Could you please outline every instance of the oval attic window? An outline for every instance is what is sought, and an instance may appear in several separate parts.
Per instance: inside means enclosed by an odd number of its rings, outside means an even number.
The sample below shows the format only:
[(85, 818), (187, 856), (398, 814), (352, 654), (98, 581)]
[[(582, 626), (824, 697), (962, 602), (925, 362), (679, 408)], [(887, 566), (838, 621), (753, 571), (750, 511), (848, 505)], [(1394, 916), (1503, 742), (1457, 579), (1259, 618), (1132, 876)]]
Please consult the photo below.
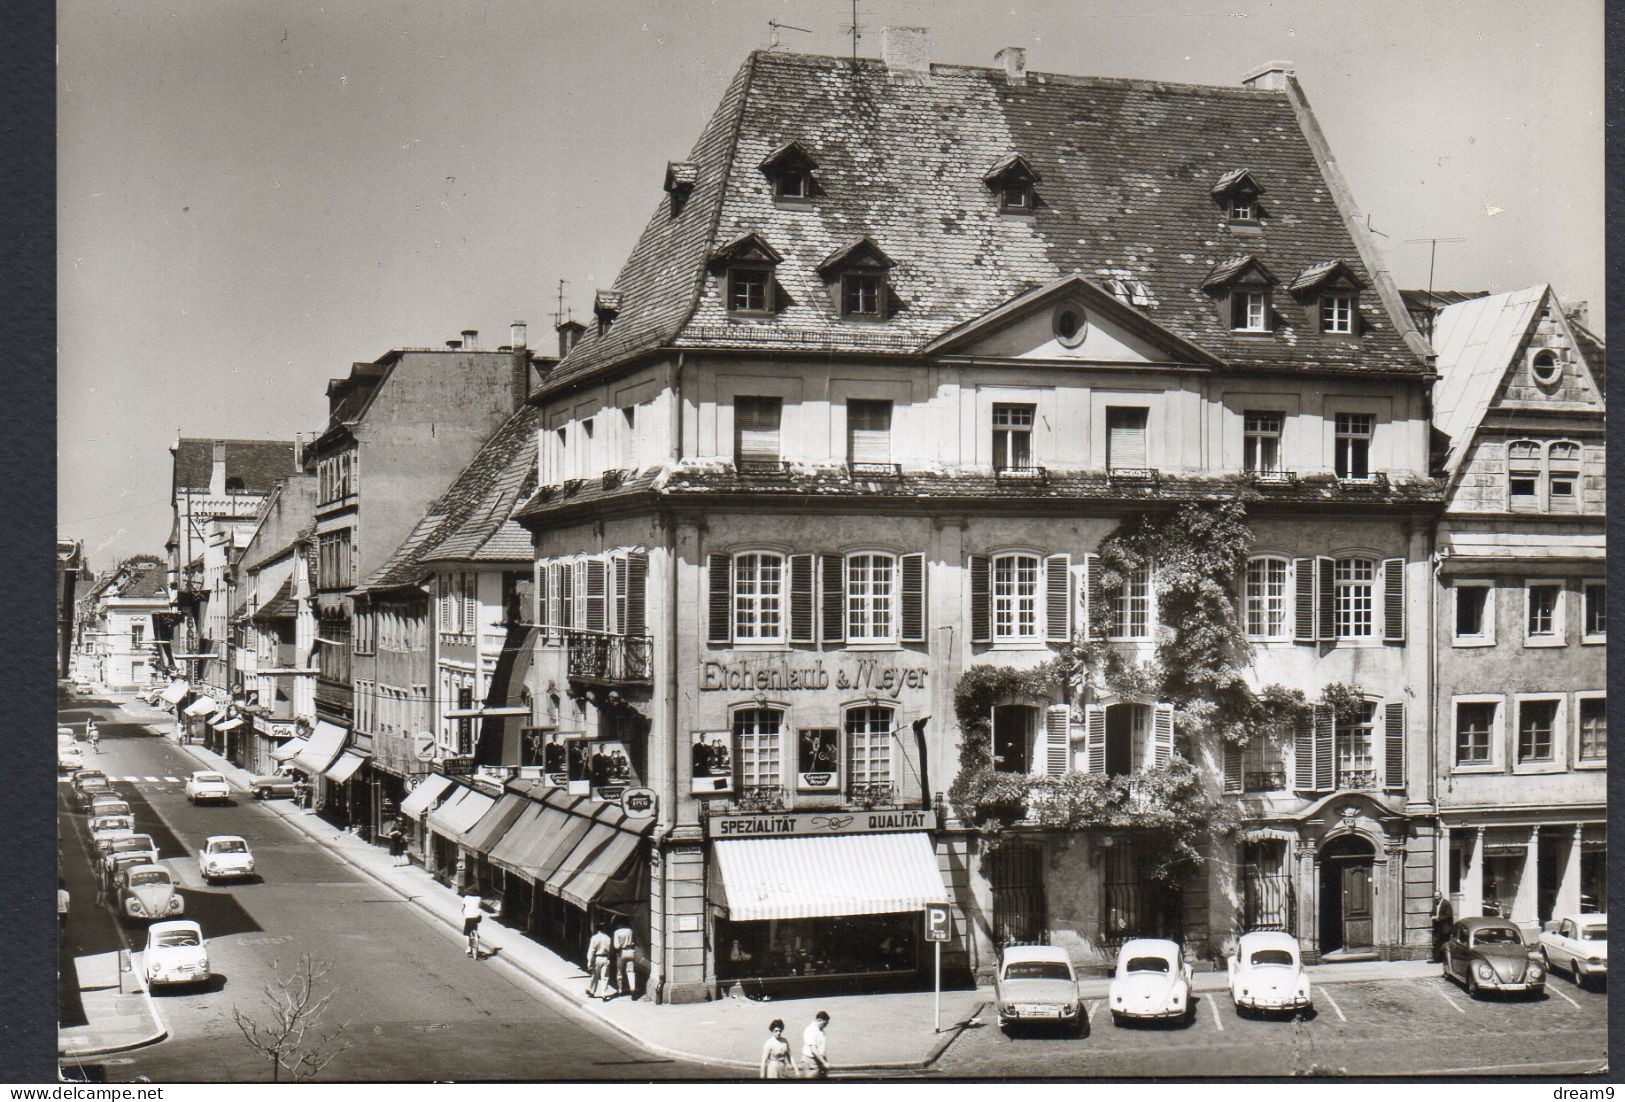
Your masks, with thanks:
[(1054, 334), (1059, 341), (1065, 348), (1076, 348), (1082, 344), (1087, 331), (1087, 316), (1080, 304), (1068, 303), (1057, 308), (1053, 318)]
[(1531, 361), (1531, 370), (1536, 382), (1542, 385), (1549, 385), (1557, 381), (1560, 373), (1560, 364), (1556, 353), (1549, 349), (1536, 352)]

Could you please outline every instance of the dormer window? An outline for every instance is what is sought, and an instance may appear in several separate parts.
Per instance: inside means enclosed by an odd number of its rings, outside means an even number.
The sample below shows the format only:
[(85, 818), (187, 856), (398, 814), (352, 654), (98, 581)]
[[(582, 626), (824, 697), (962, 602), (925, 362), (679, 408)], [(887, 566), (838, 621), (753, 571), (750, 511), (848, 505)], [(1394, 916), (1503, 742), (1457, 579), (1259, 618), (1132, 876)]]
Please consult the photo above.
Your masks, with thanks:
[(1229, 171), (1217, 181), (1210, 193), (1213, 198), (1224, 209), (1227, 221), (1233, 226), (1256, 227), (1260, 225), (1262, 215), (1259, 197), (1265, 192), (1262, 186), (1245, 168)]
[(774, 269), (783, 257), (758, 234), (748, 233), (726, 244), (715, 252), (711, 259), (712, 269), (720, 273), (725, 282), (724, 291), (728, 312), (734, 316), (771, 316), (777, 312), (778, 305)]
[(1254, 257), (1243, 255), (1219, 263), (1203, 282), (1202, 288), (1210, 293), (1223, 295), (1228, 314), (1226, 321), (1229, 329), (1237, 333), (1268, 333), (1274, 330), (1272, 294), (1276, 281), (1272, 273)]
[(1265, 332), (1269, 331), (1268, 320), (1268, 293), (1262, 290), (1245, 290), (1231, 292), (1231, 328), (1238, 332)]
[(1021, 155), (1012, 153), (1001, 159), (983, 176), (983, 180), (1000, 199), (1000, 213), (1023, 214), (1032, 213), (1037, 204), (1035, 188), (1042, 179)]
[(693, 162), (668, 162), (663, 188), (670, 196), (670, 212), (674, 217), (681, 212), (683, 206), (698, 181), (698, 165)]
[(1239, 194), (1231, 197), (1229, 205), (1228, 216), (1231, 222), (1257, 222), (1254, 196), (1245, 194)]
[(1326, 333), (1343, 334), (1352, 334), (1355, 297), (1351, 292), (1334, 292), (1321, 295), (1320, 303), (1321, 330)]
[(841, 317), (861, 320), (884, 320), (889, 314), (889, 285), (888, 272), (895, 264), (872, 239), (865, 237), (826, 258), (818, 267), (819, 274), (827, 281), (838, 282), (837, 302)]
[(620, 311), (622, 298), (621, 292), (614, 290), (599, 290), (595, 296), (594, 313), (597, 320), (599, 335), (606, 333)]
[(728, 272), (729, 290), (729, 310), (734, 313), (767, 313), (771, 283), (771, 272), (765, 268), (736, 267)]
[(842, 275), (842, 312), (844, 316), (879, 318), (883, 316), (883, 297), (886, 279), (881, 274), (862, 272), (853, 272)]
[(1364, 285), (1351, 266), (1340, 258), (1311, 265), (1298, 274), (1288, 285), (1288, 290), (1299, 299), (1318, 325), (1319, 332), (1332, 335), (1350, 336), (1359, 335), (1359, 294)]
[(797, 203), (812, 199), (818, 190), (814, 175), (817, 165), (805, 148), (798, 141), (791, 141), (775, 149), (759, 166), (770, 182), (774, 199)]

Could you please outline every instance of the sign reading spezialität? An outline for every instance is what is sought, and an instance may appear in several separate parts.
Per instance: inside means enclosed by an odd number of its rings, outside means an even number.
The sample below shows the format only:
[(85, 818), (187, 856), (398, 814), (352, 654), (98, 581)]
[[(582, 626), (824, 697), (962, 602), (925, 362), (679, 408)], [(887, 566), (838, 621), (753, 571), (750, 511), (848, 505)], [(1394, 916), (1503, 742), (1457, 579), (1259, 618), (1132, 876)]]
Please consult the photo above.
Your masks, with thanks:
[(707, 821), (707, 834), (714, 838), (734, 838), (914, 831), (934, 829), (937, 825), (935, 812), (919, 809), (790, 812), (738, 815), (711, 815)]

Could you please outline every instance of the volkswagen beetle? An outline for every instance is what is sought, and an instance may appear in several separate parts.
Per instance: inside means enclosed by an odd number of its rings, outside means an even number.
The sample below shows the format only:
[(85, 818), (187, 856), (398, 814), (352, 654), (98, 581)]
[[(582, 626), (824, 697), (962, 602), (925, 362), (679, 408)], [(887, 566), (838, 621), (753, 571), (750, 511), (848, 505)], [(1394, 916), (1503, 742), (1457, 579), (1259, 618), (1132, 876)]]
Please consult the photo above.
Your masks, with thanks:
[(1476, 999), (1484, 991), (1529, 992), (1543, 995), (1546, 975), (1538, 947), (1526, 944), (1518, 927), (1507, 919), (1486, 916), (1465, 918), (1455, 923), (1445, 947), (1444, 975), (1463, 984), (1468, 994)]
[(1264, 1011), (1271, 1010), (1299, 1011), (1311, 1007), (1310, 981), (1303, 968), (1299, 944), (1292, 934), (1278, 931), (1258, 931), (1245, 934), (1240, 938), (1236, 954), (1227, 959), (1229, 993), (1238, 1012), (1245, 1010)]
[(176, 917), (184, 913), (184, 902), (168, 869), (155, 864), (135, 864), (126, 869), (122, 876), (119, 893), (119, 909), (129, 919), (147, 920)]
[(1191, 967), (1183, 960), (1181, 947), (1176, 943), (1165, 939), (1130, 939), (1120, 949), (1108, 996), (1114, 1023), (1120, 1025), (1132, 1020), (1177, 1020), (1188, 1022), (1195, 1016), (1190, 998)]

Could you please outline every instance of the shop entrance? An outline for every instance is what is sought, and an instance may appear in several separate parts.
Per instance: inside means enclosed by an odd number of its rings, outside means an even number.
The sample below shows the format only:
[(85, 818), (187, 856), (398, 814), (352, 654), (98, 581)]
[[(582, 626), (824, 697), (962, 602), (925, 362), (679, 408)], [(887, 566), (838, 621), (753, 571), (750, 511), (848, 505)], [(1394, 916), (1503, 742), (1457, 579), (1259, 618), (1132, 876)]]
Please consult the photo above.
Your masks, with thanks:
[(989, 855), (989, 880), (992, 886), (994, 939), (1000, 945), (1043, 942), (1046, 938), (1046, 903), (1043, 884), (1041, 849), (1035, 846), (1007, 845)]
[(1320, 901), (1319, 941), (1322, 955), (1339, 950), (1356, 952), (1372, 949), (1374, 942), (1374, 900), (1372, 888), (1374, 849), (1370, 842), (1356, 835), (1345, 835), (1323, 846), (1320, 857)]

